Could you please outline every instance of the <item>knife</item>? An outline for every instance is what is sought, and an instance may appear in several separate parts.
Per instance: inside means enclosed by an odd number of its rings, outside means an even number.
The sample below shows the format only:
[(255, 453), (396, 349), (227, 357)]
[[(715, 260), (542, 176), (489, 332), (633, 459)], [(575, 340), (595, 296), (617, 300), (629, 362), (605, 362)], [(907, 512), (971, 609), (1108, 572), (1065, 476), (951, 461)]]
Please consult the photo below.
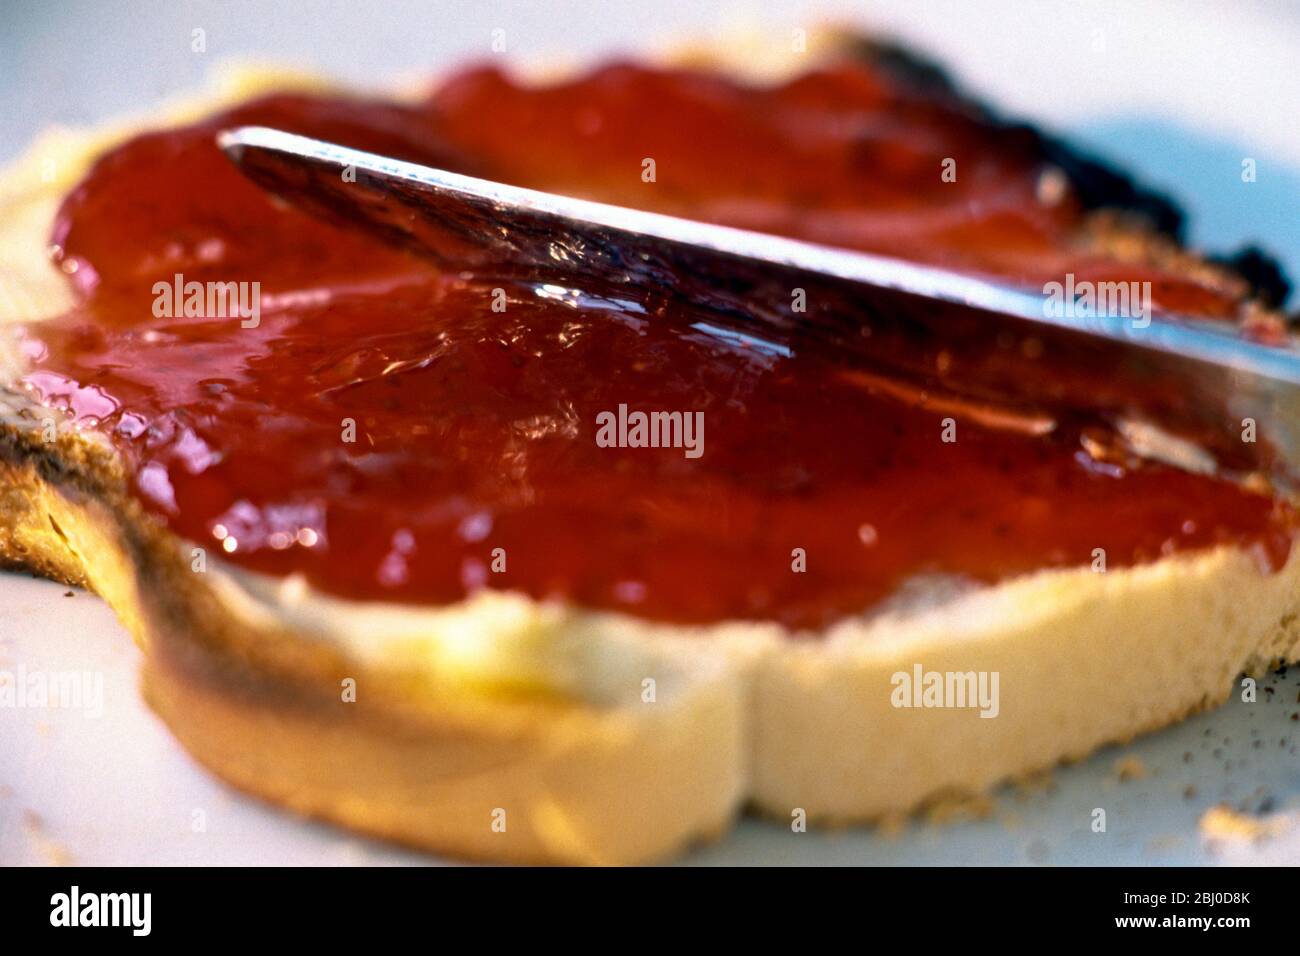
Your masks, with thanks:
[[(357, 227), (432, 260), (444, 269), (470, 270), (519, 280), (594, 283), (686, 300), (722, 331), (786, 355), (812, 350), (866, 371), (901, 378), (922, 395), (938, 390), (966, 396), (971, 401), (1051, 408), (1061, 415), (1097, 415), (1159, 429), (1202, 448), (1223, 468), (1267, 472), (1290, 487), (1300, 470), (1300, 351), (1244, 339), (1228, 324), (1158, 313), (1145, 319), (1044, 308), (1045, 296), (931, 266), (498, 183), (264, 127), (242, 127), (217, 134), (222, 151), (255, 183), (310, 213), (344, 226)], [(802, 291), (806, 312), (790, 307), (796, 290)]]

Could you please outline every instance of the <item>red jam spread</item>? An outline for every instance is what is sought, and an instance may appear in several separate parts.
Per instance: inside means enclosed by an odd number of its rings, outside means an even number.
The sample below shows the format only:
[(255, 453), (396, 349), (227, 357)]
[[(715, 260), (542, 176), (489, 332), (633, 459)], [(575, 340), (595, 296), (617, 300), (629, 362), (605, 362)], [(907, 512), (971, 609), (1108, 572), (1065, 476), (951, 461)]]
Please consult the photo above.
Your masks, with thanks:
[[(999, 124), (967, 102), (863, 61), (830, 66), (777, 86), (755, 87), (709, 73), (614, 65), (554, 86), (527, 86), (492, 68), (461, 73), (415, 104), (296, 94), (269, 96), (192, 126), (144, 134), (107, 153), (65, 200), (53, 232), (54, 255), (80, 297), (72, 313), (28, 329), (29, 388), (111, 438), (131, 466), (133, 494), (177, 534), (244, 568), (281, 576), (298, 573), (322, 592), (347, 598), (441, 605), (488, 587), (680, 623), (759, 618), (811, 629), (869, 608), (912, 576), (939, 572), (988, 583), (1047, 567), (1092, 565), (1100, 548), (1110, 569), (1226, 542), (1251, 549), (1275, 567), (1289, 554), (1293, 517), (1286, 505), (1237, 483), (1106, 450), (1123, 444), (1109, 424), (1036, 411), (975, 408), (846, 366), (832, 353), (785, 353), (719, 330), (706, 308), (646, 291), (593, 287), (580, 273), (544, 282), (455, 273), (286, 207), (247, 181), (213, 144), (216, 130), (246, 124), (271, 126), (502, 181), (925, 261), (1034, 287), (1060, 278), (1151, 280), (1156, 307), (1231, 318), (1243, 293), (1081, 250), (1078, 235), (1087, 202), (1052, 170), (1036, 135)], [(703, 413), (702, 455), (681, 447), (603, 447), (598, 422), (622, 411)], [(260, 321), (157, 309), (156, 283), (260, 282)], [(956, 159), (956, 182), (943, 180), (944, 159)]]

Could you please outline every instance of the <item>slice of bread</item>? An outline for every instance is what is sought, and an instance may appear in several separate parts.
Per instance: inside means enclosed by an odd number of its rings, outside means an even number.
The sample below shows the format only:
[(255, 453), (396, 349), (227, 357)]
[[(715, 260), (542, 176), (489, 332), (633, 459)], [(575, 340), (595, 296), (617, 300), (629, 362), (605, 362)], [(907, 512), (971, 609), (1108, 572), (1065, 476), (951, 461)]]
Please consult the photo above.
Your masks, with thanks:
[[(96, 591), (113, 607), (144, 650), (143, 689), (150, 703), (194, 757), (233, 785), (293, 810), (404, 843), (468, 858), (525, 862), (624, 863), (661, 859), (695, 840), (721, 834), (746, 804), (772, 817), (841, 823), (879, 820), (951, 795), (970, 794), (1160, 727), (1226, 698), (1237, 675), (1300, 656), (1300, 560), (1268, 574), (1243, 550), (1221, 548), (1099, 574), (1088, 568), (1041, 572), (986, 588), (919, 579), (888, 603), (812, 638), (793, 639), (777, 624), (736, 622), (684, 628), (490, 591), (453, 606), (423, 609), (346, 601), (313, 592), (298, 580), (255, 575), (208, 555), (204, 571), (195, 571), (190, 547), (146, 513), (128, 491), (122, 463), (101, 437), (65, 422), (14, 388), (0, 394), (0, 561)], [(0, 180), (0, 319), (30, 323), (65, 308), (69, 294), (44, 252), (55, 207), (94, 156), (124, 131), (48, 136)], [(996, 716), (975, 709), (897, 707), (895, 675), (923, 671), (997, 674)], [(1095, 240), (1241, 283), (1232, 273), (1193, 257), (1156, 233), (1100, 216)], [(22, 366), (12, 348), (0, 349), (0, 375), (12, 382)], [(144, 119), (152, 126), (179, 118), (171, 111)]]

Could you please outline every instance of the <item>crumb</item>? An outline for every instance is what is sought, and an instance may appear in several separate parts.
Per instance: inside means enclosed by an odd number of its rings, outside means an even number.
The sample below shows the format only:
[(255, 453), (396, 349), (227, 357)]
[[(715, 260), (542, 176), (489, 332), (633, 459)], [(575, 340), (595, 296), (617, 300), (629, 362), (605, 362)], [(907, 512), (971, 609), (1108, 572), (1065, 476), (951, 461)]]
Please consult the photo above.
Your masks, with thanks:
[(1289, 827), (1292, 821), (1285, 817), (1273, 816), (1260, 817), (1246, 814), (1220, 803), (1206, 811), (1200, 818), (1198, 826), (1202, 836), (1209, 840), (1247, 840), (1258, 842), (1276, 835)]
[(43, 819), (32, 810), (25, 810), (22, 816), (25, 831), (29, 839), (46, 858), (50, 866), (67, 866), (71, 861), (71, 857), (67, 850), (49, 837), (45, 832)]
[(1184, 798), (1189, 800), (1194, 799), (1197, 795), (1197, 789), (1193, 786), (1189, 785), (1184, 788), (1183, 794)]
[(64, 597), (74, 597), (75, 595), (73, 591), (69, 590), (69, 591), (64, 592)]
[(994, 806), (992, 799), (982, 795), (959, 795), (939, 798), (924, 809), (924, 816), (928, 823), (940, 825), (958, 821), (965, 821), (989, 818), (992, 814)]
[(1130, 755), (1115, 762), (1114, 770), (1120, 781), (1145, 778), (1148, 774), (1147, 768), (1140, 758)]
[(1050, 794), (1056, 791), (1056, 784), (1051, 770), (1027, 773), (1013, 780), (1017, 802), (1022, 802), (1034, 794), (1043, 793)]

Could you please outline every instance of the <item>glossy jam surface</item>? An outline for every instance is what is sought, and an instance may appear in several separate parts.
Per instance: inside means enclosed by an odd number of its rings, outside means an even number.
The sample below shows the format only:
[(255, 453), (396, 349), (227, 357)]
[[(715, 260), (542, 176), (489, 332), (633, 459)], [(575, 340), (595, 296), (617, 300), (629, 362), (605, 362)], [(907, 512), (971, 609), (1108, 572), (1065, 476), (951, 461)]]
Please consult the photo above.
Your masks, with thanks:
[[(1100, 547), (1113, 568), (1229, 541), (1277, 564), (1289, 551), (1292, 514), (1270, 496), (1127, 454), (1106, 422), (1049, 408), (998, 412), (858, 370), (812, 348), (792, 354), (725, 333), (702, 307), (628, 288), (598, 288), (580, 274), (546, 283), (438, 272), (425, 262), (284, 207), (247, 182), (212, 144), (216, 129), (255, 122), (520, 184), (909, 257), (1032, 284), (1062, 277), (1150, 279), (1158, 306), (1226, 317), (1237, 305), (1225, 291), (1076, 250), (1081, 206), (1068, 189), (1044, 191), (1045, 166), (1031, 139), (998, 133), (961, 101), (919, 93), (866, 65), (844, 65), (761, 90), (710, 75), (615, 65), (556, 87), (524, 88), (490, 69), (460, 74), (418, 105), (274, 95), (192, 127), (143, 135), (104, 156), (64, 203), (53, 237), (58, 260), (82, 297), (72, 314), (29, 328), (30, 388), (113, 438), (132, 467), (134, 493), (176, 532), (239, 565), (280, 576), (299, 572), (322, 591), (350, 598), (445, 604), (486, 586), (686, 623), (750, 617), (813, 628), (868, 608), (915, 574), (946, 573), (989, 582), (1045, 567), (1092, 564)], [(703, 414), (702, 452), (598, 445), (598, 415), (620, 409)], [(260, 282), (260, 323), (220, 316), (156, 316), (155, 282)], [(939, 178), (943, 158), (957, 157), (957, 182)], [(655, 182), (643, 181), (644, 159), (654, 159)]]

